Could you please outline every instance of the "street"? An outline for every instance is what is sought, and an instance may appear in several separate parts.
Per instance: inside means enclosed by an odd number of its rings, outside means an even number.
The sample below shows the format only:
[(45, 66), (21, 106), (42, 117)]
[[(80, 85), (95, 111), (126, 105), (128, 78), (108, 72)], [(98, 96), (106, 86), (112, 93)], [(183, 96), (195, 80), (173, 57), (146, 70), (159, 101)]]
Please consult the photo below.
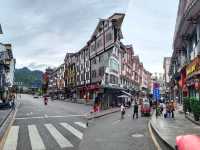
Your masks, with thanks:
[(33, 149), (31, 150), (40, 149), (55, 150), (64, 149), (71, 150), (78, 149), (78, 146), (83, 137), (84, 131), (86, 127), (84, 116), (89, 112), (90, 108), (91, 107), (79, 104), (70, 103), (59, 101), (50, 101), (46, 107), (43, 103), (43, 98), (34, 99), (30, 96), (24, 94), (21, 99), (19, 98), (20, 105), (14, 122), (10, 130), (4, 146), (4, 150), (26, 150)]
[(92, 120), (89, 123), (89, 127), (86, 132), (84, 136), (84, 140), (81, 143), (79, 147), (82, 150), (136, 150), (154, 150), (156, 149), (154, 145), (148, 130), (148, 125), (149, 117), (140, 117), (141, 115), (140, 116), (139, 114), (139, 119), (132, 119), (132, 108), (126, 110), (125, 118), (121, 120), (120, 117), (120, 112), (112, 114), (107, 116)]
[(106, 149), (113, 150), (127, 150), (131, 149), (138, 150), (136, 149), (154, 150), (155, 148), (152, 140), (148, 130), (148, 125), (149, 117), (139, 117), (139, 119), (132, 119), (132, 108), (126, 110), (126, 114), (124, 119), (120, 120), (120, 112), (115, 113), (99, 118), (88, 120), (89, 125), (87, 129), (86, 123), (87, 121), (85, 117), (90, 110), (90, 106), (83, 105), (60, 101), (50, 101), (46, 107), (43, 103), (43, 99), (41, 98), (35, 99), (31, 96), (27, 95), (23, 95), (22, 98), (18, 100), (21, 104), (18, 109), (16, 117), (7, 137), (4, 147), (4, 150), (27, 150), (31, 149), (33, 150), (37, 149), (56, 150), (62, 149), (73, 150), (78, 150), (76, 149), (85, 150), (102, 150)]

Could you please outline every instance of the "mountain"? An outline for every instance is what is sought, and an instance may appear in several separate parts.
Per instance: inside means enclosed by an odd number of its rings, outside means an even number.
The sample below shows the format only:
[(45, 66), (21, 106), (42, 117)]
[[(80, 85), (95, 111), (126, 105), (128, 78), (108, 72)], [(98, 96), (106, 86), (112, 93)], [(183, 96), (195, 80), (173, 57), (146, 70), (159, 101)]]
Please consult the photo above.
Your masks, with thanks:
[(36, 70), (32, 71), (28, 68), (26, 67), (22, 67), (24, 68), (16, 69), (15, 70), (15, 82), (22, 82), (24, 86), (31, 87), (32, 87), (35, 86), (33, 87), (41, 86), (42, 82), (42, 76), (43, 72), (39, 70)]

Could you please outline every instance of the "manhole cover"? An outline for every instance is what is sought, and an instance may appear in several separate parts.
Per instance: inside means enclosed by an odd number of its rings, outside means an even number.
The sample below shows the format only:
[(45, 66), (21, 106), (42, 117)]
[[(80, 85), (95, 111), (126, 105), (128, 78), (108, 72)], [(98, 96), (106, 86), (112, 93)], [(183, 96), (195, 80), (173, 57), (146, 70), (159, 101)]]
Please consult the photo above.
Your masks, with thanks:
[(137, 138), (144, 137), (144, 135), (142, 134), (132, 134), (132, 137)]

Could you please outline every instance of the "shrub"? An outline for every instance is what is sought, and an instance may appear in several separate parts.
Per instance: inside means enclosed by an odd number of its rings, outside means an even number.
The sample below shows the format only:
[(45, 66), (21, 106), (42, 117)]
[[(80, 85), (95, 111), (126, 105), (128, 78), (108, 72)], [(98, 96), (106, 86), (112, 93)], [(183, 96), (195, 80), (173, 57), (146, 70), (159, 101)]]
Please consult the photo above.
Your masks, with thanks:
[(194, 118), (197, 122), (199, 120), (200, 112), (200, 103), (197, 99), (196, 97), (191, 97), (190, 100), (191, 109), (194, 115)]

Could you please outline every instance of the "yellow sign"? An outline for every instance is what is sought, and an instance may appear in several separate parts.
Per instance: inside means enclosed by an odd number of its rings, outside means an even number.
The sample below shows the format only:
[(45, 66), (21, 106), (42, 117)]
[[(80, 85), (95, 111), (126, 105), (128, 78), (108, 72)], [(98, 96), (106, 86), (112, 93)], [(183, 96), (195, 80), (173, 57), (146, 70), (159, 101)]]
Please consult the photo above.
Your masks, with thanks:
[(189, 68), (186, 70), (186, 75), (193, 74), (191, 73), (195, 72), (196, 68), (196, 64), (193, 65)]

